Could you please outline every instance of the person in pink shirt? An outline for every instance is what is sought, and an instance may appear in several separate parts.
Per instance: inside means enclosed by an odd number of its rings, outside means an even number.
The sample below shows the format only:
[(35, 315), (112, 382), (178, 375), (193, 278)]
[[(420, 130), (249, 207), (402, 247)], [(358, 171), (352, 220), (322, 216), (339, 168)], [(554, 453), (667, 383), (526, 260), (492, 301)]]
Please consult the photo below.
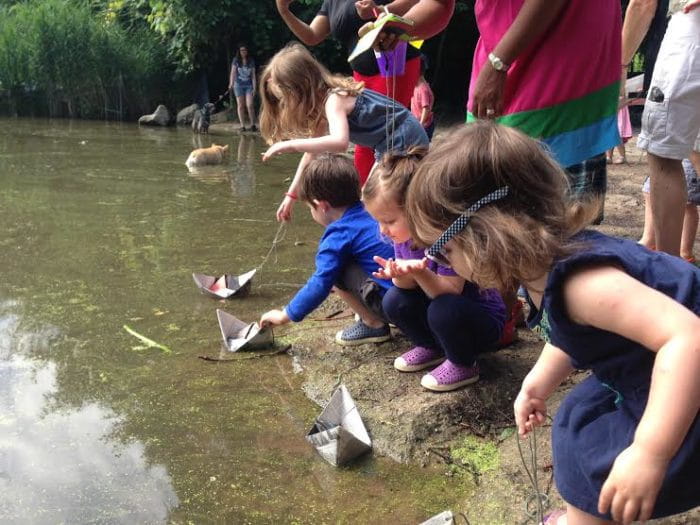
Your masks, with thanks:
[(421, 70), (420, 77), (414, 89), (411, 101), (411, 112), (419, 121), (424, 128), (431, 141), (435, 127), (434, 115), (432, 109), (434, 102), (434, 96), (431, 88), (425, 78), (425, 72), (427, 69), (427, 61), (425, 55), (421, 55)]

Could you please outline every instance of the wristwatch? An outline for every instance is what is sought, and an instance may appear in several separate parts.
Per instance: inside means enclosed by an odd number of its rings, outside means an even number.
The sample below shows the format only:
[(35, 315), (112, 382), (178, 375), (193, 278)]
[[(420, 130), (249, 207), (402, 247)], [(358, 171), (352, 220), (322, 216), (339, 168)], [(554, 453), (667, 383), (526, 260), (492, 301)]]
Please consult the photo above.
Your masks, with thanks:
[(498, 57), (492, 53), (488, 53), (488, 58), (490, 62), (492, 67), (496, 70), (500, 72), (507, 72), (511, 65), (506, 64)]

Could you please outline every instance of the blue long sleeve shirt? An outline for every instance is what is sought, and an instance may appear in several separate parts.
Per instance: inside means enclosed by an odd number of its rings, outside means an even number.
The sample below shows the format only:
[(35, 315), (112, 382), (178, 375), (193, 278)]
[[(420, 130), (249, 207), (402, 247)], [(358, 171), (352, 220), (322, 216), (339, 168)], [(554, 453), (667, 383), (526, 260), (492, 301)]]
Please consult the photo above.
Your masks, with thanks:
[(294, 297), (285, 308), (287, 314), (292, 321), (299, 322), (323, 302), (340, 276), (344, 266), (352, 262), (357, 262), (364, 270), (380, 287), (383, 294), (391, 285), (391, 281), (373, 278), (371, 274), (379, 267), (373, 259), (375, 255), (388, 258), (393, 256), (393, 248), (391, 244), (384, 242), (379, 234), (378, 224), (365, 210), (362, 203), (357, 203), (346, 210), (342, 217), (327, 226), (320, 240), (315, 260), (316, 270), (304, 286)]

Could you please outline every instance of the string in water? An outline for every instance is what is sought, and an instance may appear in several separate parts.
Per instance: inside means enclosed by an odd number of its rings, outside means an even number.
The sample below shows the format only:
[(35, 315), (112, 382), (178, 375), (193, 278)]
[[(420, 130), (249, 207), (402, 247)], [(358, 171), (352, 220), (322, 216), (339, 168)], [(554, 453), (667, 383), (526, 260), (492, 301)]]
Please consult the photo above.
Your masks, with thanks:
[(279, 227), (274, 237), (271, 245), (267, 253), (260, 264), (256, 268), (256, 270), (262, 272), (263, 268), (270, 258), (274, 251), (275, 255), (275, 264), (277, 261), (277, 247), (284, 239), (286, 235), (287, 229), (287, 222), (282, 222)]
[[(524, 524), (533, 521), (538, 524), (543, 523), (543, 516), (545, 508), (547, 508), (549, 502), (547, 494), (540, 492), (537, 471), (538, 460), (537, 459), (537, 442), (536, 429), (534, 425), (528, 440), (529, 455), (530, 463), (529, 468), (522, 448), (520, 438), (516, 432), (515, 437), (517, 444), (519, 453), (523, 466), (532, 486), (534, 493), (529, 496), (525, 503), (525, 511), (528, 517), (521, 523)], [(533, 500), (536, 506), (532, 509)]]

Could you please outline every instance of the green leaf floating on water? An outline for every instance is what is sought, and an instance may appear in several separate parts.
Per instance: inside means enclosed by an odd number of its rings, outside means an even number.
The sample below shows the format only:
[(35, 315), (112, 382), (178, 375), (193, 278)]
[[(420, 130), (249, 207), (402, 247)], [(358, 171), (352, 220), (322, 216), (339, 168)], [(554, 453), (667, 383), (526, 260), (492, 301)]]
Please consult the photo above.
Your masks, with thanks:
[(131, 328), (127, 325), (123, 325), (123, 327), (127, 332), (141, 341), (149, 347), (157, 348), (166, 354), (171, 354), (172, 352), (170, 348), (155, 341), (137, 332)]

